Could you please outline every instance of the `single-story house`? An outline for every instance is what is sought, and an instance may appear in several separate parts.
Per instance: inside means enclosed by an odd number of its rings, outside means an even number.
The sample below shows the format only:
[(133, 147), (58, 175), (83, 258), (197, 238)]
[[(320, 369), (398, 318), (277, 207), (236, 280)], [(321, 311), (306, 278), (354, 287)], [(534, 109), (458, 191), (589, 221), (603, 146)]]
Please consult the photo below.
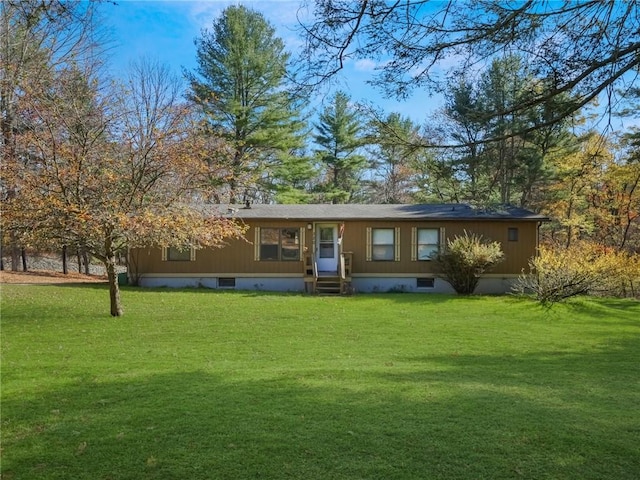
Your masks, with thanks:
[(481, 278), (477, 293), (505, 293), (521, 273), (528, 270), (528, 260), (537, 253), (539, 224), (547, 218), (524, 209), (511, 207), (494, 210), (479, 210), (463, 204), (422, 204), (402, 205), (328, 204), (286, 205), (255, 204), (244, 206), (212, 206), (220, 214), (234, 218), (248, 227), (246, 239), (232, 240), (219, 249), (181, 250), (174, 248), (135, 249), (130, 252), (130, 274), (141, 286), (200, 287), (254, 290), (316, 292), (453, 292), (451, 286), (437, 274), (430, 254), (446, 245), (447, 240), (466, 232), (480, 234), (485, 238), (502, 243), (505, 260)]

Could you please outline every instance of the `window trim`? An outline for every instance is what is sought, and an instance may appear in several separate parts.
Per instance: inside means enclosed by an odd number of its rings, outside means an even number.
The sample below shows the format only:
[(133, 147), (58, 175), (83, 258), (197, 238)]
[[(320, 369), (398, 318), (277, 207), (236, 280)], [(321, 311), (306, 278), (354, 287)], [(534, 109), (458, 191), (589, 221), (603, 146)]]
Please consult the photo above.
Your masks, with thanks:
[(519, 240), (519, 231), (518, 227), (508, 227), (507, 232), (507, 238), (509, 242), (518, 242)]
[(442, 249), (445, 241), (445, 227), (429, 227), (423, 226), (421, 227), (412, 227), (412, 248), (411, 253), (412, 257), (412, 261), (419, 261), (421, 262), (430, 261), (433, 259), (420, 259), (418, 254), (418, 250), (420, 245), (428, 245), (426, 244), (418, 244), (418, 230), (436, 230), (438, 234), (437, 250), (439, 253)]
[[(389, 262), (393, 261), (396, 262), (400, 261), (400, 227), (366, 227), (366, 261), (383, 262)], [(373, 253), (373, 236), (375, 230), (392, 230), (394, 237), (392, 247), (393, 245), (393, 259), (375, 259)]]

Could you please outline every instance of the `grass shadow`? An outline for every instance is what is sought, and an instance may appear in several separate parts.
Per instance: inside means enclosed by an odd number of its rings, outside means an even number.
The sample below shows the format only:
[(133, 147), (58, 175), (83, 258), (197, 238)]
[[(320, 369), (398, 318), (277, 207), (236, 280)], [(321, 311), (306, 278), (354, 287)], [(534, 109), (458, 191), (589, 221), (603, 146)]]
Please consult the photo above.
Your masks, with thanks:
[[(413, 378), (392, 377), (390, 381), (419, 383), (424, 387), (421, 396), (404, 395), (401, 388), (394, 393), (362, 392), (355, 388), (313, 385), (316, 379), (340, 372), (297, 372), (279, 379), (233, 381), (201, 371), (162, 374), (105, 381), (90, 376), (34, 398), (3, 401), (3, 430), (11, 430), (4, 442), (3, 478), (145, 479), (278, 478), (387, 479), (550, 478), (634, 478), (640, 468), (637, 446), (623, 443), (624, 434), (613, 423), (575, 445), (568, 431), (585, 428), (593, 421), (590, 410), (581, 411), (557, 404), (532, 400), (517, 392), (497, 389), (445, 390), (446, 394), (432, 395), (429, 390), (442, 382), (459, 382), (457, 375), (468, 363), (458, 362), (450, 374)], [(464, 372), (462, 381), (474, 380), (490, 385), (497, 381), (489, 363), (474, 368), (475, 375)], [(604, 459), (591, 454), (595, 450), (602, 451), (610, 452)], [(31, 420), (37, 412), (38, 422)], [(474, 378), (483, 371), (483, 378)]]
[(573, 312), (577, 315), (586, 319), (619, 320), (625, 320), (634, 325), (640, 326), (640, 301), (633, 299), (615, 299), (603, 297), (578, 297), (580, 298), (571, 299), (565, 303), (567, 310)]
[(109, 291), (109, 285), (106, 281), (102, 283), (90, 283), (86, 282), (82, 283), (72, 283), (70, 282), (60, 283), (40, 284), (40, 286), (48, 286), (48, 285), (56, 287), (71, 288), (75, 288), (87, 290), (102, 290)]
[[(305, 298), (301, 295), (252, 292), (259, 301), (250, 302), (243, 292), (161, 289), (154, 291), (127, 287), (122, 289), (131, 312), (117, 321), (104, 322), (107, 292), (82, 290), (80, 295), (61, 295), (58, 288), (14, 288), (3, 314), (3, 365), (2, 388), (3, 479), (209, 479), (213, 478), (314, 479), (513, 479), (636, 479), (640, 470), (640, 420), (635, 413), (640, 400), (637, 367), (640, 363), (639, 330), (623, 321), (602, 322), (600, 311), (628, 312), (589, 298), (582, 307), (597, 311), (586, 326), (568, 319), (547, 323), (526, 315), (527, 299), (480, 297), (471, 302), (462, 297), (436, 296), (444, 305), (434, 309), (398, 308), (395, 297), (423, 303), (421, 296), (388, 294), (346, 298)], [(564, 305), (556, 314), (572, 313)], [(201, 301), (204, 292), (214, 301)]]

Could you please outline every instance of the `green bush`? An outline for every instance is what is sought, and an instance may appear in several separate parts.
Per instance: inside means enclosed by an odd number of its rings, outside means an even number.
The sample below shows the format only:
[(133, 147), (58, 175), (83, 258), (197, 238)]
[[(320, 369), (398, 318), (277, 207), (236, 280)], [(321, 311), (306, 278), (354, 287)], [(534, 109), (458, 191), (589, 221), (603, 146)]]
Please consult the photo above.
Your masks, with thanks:
[(475, 290), (482, 274), (504, 259), (504, 255), (499, 242), (493, 242), (483, 239), (482, 235), (470, 234), (465, 231), (464, 235), (455, 237), (447, 242), (446, 248), (434, 256), (437, 269), (451, 285), (458, 294), (472, 294)]

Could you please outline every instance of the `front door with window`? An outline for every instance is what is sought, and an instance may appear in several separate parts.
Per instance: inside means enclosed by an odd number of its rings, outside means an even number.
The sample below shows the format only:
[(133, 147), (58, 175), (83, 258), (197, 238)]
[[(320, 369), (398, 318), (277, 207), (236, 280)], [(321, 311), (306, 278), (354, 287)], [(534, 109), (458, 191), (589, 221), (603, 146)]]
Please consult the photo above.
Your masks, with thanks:
[(320, 224), (316, 226), (316, 258), (318, 270), (320, 272), (337, 272), (338, 262), (337, 225), (333, 224)]

